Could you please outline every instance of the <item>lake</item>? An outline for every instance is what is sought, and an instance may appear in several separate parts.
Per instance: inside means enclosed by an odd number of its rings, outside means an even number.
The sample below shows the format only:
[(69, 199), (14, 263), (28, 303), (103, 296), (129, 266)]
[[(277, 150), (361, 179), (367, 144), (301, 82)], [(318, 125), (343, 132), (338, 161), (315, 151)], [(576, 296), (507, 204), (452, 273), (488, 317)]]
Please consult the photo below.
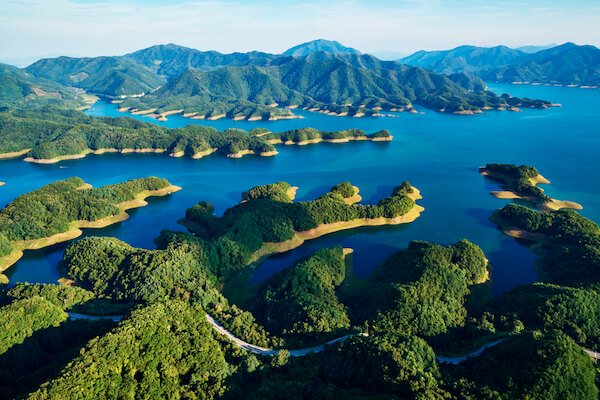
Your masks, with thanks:
[[(563, 87), (495, 84), (490, 87), (498, 93), (508, 92), (516, 96), (546, 99), (563, 106), (546, 110), (524, 110), (520, 113), (494, 111), (474, 116), (457, 116), (438, 113), (418, 107), (420, 114), (400, 114), (383, 118), (348, 118), (298, 111), (306, 118), (272, 122), (196, 121), (172, 115), (165, 123), (141, 116), (135, 117), (169, 127), (177, 127), (192, 123), (214, 126), (219, 129), (234, 127), (245, 129), (264, 127), (277, 131), (308, 126), (324, 130), (359, 128), (370, 133), (380, 129), (389, 129), (395, 140), (388, 143), (359, 142), (302, 146), (278, 146), (279, 154), (270, 158), (254, 156), (232, 159), (216, 155), (197, 160), (145, 154), (108, 154), (49, 165), (30, 164), (17, 159), (0, 161), (0, 180), (8, 183), (0, 189), (0, 206), (4, 206), (17, 196), (59, 179), (77, 176), (96, 186), (152, 175), (165, 178), (184, 189), (166, 198), (150, 199), (149, 206), (131, 211), (131, 219), (105, 229), (85, 230), (85, 235), (113, 236), (139, 247), (154, 248), (153, 240), (162, 229), (185, 230), (175, 222), (184, 215), (186, 209), (201, 200), (212, 201), (218, 214), (240, 201), (241, 192), (254, 186), (283, 180), (300, 187), (296, 200), (313, 199), (341, 181), (347, 180), (360, 187), (364, 203), (376, 202), (390, 193), (393, 187), (407, 180), (420, 189), (424, 198), (419, 203), (426, 209), (413, 224), (389, 227), (371, 227), (333, 234), (308, 242), (300, 248), (268, 259), (252, 273), (252, 282), (258, 283), (319, 248), (340, 244), (354, 249), (354, 271), (361, 276), (366, 276), (389, 255), (412, 240), (426, 240), (446, 244), (465, 238), (481, 246), (492, 264), (492, 290), (496, 295), (535, 280), (534, 257), (524, 245), (502, 234), (488, 219), (492, 212), (508, 202), (489, 195), (498, 185), (478, 175), (478, 167), (489, 162), (524, 163), (536, 166), (553, 184), (542, 186), (551, 197), (579, 202), (584, 206), (583, 215), (598, 222), (600, 215), (600, 91)], [(57, 267), (67, 243), (36, 251), (27, 251), (24, 258), (5, 272), (12, 282), (56, 282), (60, 275)], [(125, 116), (112, 104), (98, 102), (86, 113), (98, 116)]]

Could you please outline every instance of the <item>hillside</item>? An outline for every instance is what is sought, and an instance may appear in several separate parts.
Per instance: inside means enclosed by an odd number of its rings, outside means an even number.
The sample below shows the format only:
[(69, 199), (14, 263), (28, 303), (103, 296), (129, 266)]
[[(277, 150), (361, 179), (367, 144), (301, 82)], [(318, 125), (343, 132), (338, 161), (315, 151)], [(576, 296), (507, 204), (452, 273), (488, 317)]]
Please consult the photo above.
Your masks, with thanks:
[(0, 64), (0, 107), (4, 106), (21, 107), (41, 107), (51, 105), (63, 108), (69, 107), (73, 108), (78, 107), (84, 104), (83, 100), (74, 90), (57, 83), (42, 79), (36, 77), (19, 68), (5, 64)]
[[(448, 77), (422, 69), (391, 62), (385, 62), (368, 55), (341, 55), (319, 52), (305, 57), (295, 58), (291, 57), (274, 60), (270, 66), (229, 67), (205, 71), (190, 70), (175, 78), (158, 91), (140, 98), (127, 99), (121, 106), (135, 112), (151, 112), (158, 117), (170, 112), (184, 113), (195, 118), (266, 118), (291, 117), (291, 112), (281, 107), (293, 108), (297, 107), (341, 116), (345, 115), (358, 116), (379, 114), (380, 110), (411, 111), (417, 105), (445, 112), (472, 112), (487, 108), (507, 107), (506, 101), (492, 93), (482, 90), (485, 86), (481, 80), (462, 74)], [(538, 107), (544, 104), (522, 104)]]
[(83, 89), (91, 93), (113, 97), (124, 95), (134, 95), (151, 91), (164, 84), (164, 79), (142, 65), (122, 57), (103, 57), (83, 58), (59, 57), (40, 60), (27, 67), (27, 71), (37, 77), (46, 79)]
[(157, 45), (128, 54), (123, 57), (134, 61), (143, 65), (158, 74), (169, 78), (174, 77), (191, 68), (207, 70), (225, 66), (268, 65), (273, 60), (280, 56), (255, 51), (246, 53), (239, 53), (225, 54), (215, 51), (202, 51), (173, 44), (168, 44), (164, 45)]
[(482, 74), (485, 79), (491, 79), (504, 82), (527, 82), (556, 83), (570, 85), (588, 85), (593, 86), (600, 85), (600, 49), (590, 45), (580, 46), (573, 43), (565, 43), (565, 44), (529, 55), (523, 58), (520, 63), (495, 69), (489, 72)]
[(399, 61), (404, 63), (429, 69), (438, 73), (449, 74), (460, 72), (475, 74), (486, 80), (502, 82), (530, 82), (572, 85), (586, 85), (595, 86), (600, 84), (600, 49), (593, 46), (580, 46), (573, 43), (567, 43), (535, 52), (533, 48), (527, 48), (523, 51), (502, 46), (487, 48), (471, 46), (462, 46), (451, 50), (441, 51), (420, 51)]
[(282, 55), (294, 57), (303, 57), (316, 52), (325, 52), (335, 54), (361, 54), (359, 51), (353, 48), (347, 47), (336, 41), (332, 41), (323, 39), (318, 39), (312, 41), (300, 44), (289, 49), (282, 53), (284, 54)]
[(524, 57), (525, 53), (521, 51), (512, 49), (505, 46), (500, 46), (488, 48), (473, 46), (461, 46), (450, 50), (440, 51), (420, 51), (400, 60), (400, 62), (410, 65), (421, 67), (440, 73), (449, 74), (461, 72), (476, 73), (506, 65), (511, 65)]

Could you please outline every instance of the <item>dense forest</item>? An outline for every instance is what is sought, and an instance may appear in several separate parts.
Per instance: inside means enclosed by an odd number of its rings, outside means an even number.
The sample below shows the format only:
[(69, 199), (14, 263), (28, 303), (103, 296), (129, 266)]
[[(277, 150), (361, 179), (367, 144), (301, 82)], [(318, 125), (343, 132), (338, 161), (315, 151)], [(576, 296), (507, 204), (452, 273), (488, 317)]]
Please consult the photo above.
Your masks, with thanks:
[(281, 189), (289, 187), (284, 183), (277, 184), (277, 191), (271, 186), (253, 188), (245, 195), (242, 203), (226, 210), (222, 217), (216, 217), (212, 206), (203, 201), (187, 210), (184, 222), (194, 233), (205, 240), (206, 252), (210, 265), (218, 276), (229, 276), (254, 261), (253, 255), (267, 243), (281, 243), (293, 239), (297, 232), (305, 232), (325, 224), (363, 219), (394, 218), (407, 214), (415, 205), (414, 200), (409, 195), (414, 189), (406, 182), (394, 189), (391, 196), (383, 199), (376, 205), (349, 204), (344, 200), (348, 193), (343, 190), (343, 186), (338, 186), (315, 200), (291, 203)]
[(245, 151), (250, 151), (258, 154), (276, 152), (271, 142), (279, 143), (283, 141), (299, 142), (308, 139), (353, 139), (358, 138), (371, 139), (392, 138), (388, 131), (379, 131), (369, 135), (360, 130), (346, 130), (335, 132), (327, 132), (306, 128), (288, 132), (272, 133), (259, 129), (248, 132), (238, 129), (230, 129), (220, 132), (213, 128), (191, 125), (176, 129), (163, 128), (151, 123), (146, 123), (130, 118), (91, 117), (80, 112), (52, 109), (41, 111), (6, 109), (0, 111), (0, 154), (5, 153), (26, 151), (25, 155), (34, 159), (52, 159), (56, 157), (76, 155), (91, 151), (105, 150), (128, 151), (148, 149), (164, 151), (168, 154), (175, 156), (185, 155), (190, 156), (206, 154), (215, 151), (224, 155), (233, 155)]
[(506, 186), (506, 188), (521, 196), (532, 198), (534, 202), (543, 203), (551, 198), (543, 193), (543, 190), (536, 186), (536, 182), (531, 180), (540, 176), (538, 170), (534, 167), (526, 165), (500, 164), (488, 164), (480, 170), (491, 178), (503, 182)]

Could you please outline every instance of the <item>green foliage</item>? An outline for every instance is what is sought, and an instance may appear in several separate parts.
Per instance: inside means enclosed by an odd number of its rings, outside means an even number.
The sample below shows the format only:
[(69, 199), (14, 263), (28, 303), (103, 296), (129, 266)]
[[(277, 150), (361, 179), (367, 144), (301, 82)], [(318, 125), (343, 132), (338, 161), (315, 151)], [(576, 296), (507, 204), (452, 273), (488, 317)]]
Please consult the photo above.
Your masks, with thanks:
[(433, 351), (422, 338), (391, 333), (366, 337), (353, 337), (338, 345), (328, 348), (323, 355), (319, 368), (320, 372), (326, 380), (340, 387), (353, 388), (358, 388), (370, 393), (392, 393), (404, 398), (435, 398), (434, 393), (438, 391), (438, 382), (440, 376)]
[(493, 177), (503, 180), (508, 184), (509, 189), (521, 195), (534, 197), (542, 202), (550, 199), (542, 190), (531, 182), (531, 178), (538, 177), (539, 173), (535, 167), (524, 165), (519, 166), (511, 164), (487, 164), (485, 169), (492, 174)]
[(337, 332), (349, 328), (350, 324), (345, 308), (337, 298), (335, 290), (343, 281), (345, 277), (345, 267), (343, 251), (341, 247), (332, 248), (319, 250), (306, 259), (276, 275), (264, 284), (260, 292), (256, 306), (256, 312), (269, 330), (286, 335), (312, 334), (319, 334)]
[(0, 355), (8, 351), (11, 347), (22, 343), (37, 331), (48, 328), (53, 326), (57, 326), (67, 319), (67, 314), (59, 307), (39, 296), (35, 296), (31, 298), (20, 300), (16, 300), (6, 306), (0, 308), (0, 314), (2, 317), (0, 320)]
[(565, 333), (577, 342), (591, 348), (600, 348), (600, 295), (596, 290), (589, 288), (585, 289), (565, 287), (550, 284), (534, 283), (536, 284), (519, 287), (506, 294), (496, 301), (494, 312), (499, 315), (515, 314), (523, 322), (528, 329), (540, 329), (545, 330), (558, 329)]
[(342, 195), (336, 191), (330, 192), (312, 201), (290, 203), (286, 201), (279, 201), (270, 197), (282, 198), (282, 193), (274, 195), (271, 191), (283, 187), (288, 184), (279, 183), (274, 187), (262, 186), (249, 191), (254, 198), (226, 210), (222, 217), (217, 218), (212, 215), (212, 210), (208, 204), (202, 203), (193, 207), (186, 212), (186, 219), (191, 222), (190, 227), (195, 233), (208, 238), (205, 246), (209, 264), (217, 275), (226, 277), (247, 265), (251, 259), (252, 255), (266, 243), (273, 242), (278, 243), (292, 239), (295, 233), (316, 228), (320, 225), (365, 218), (392, 218), (404, 215), (414, 207), (414, 201), (406, 194), (406, 190), (395, 190), (391, 196), (380, 201), (378, 205), (346, 204)]
[[(550, 399), (597, 399), (598, 391), (594, 381), (596, 373), (591, 359), (570, 338), (557, 331), (543, 334), (538, 333), (526, 334), (507, 340), (485, 352), (481, 356), (465, 361), (459, 369), (462, 375), (466, 377), (466, 381), (458, 382), (459, 392), (463, 391), (461, 397), (472, 398), (480, 398), (509, 399), (520, 398), (545, 400)], [(469, 386), (468, 381), (475, 382)]]
[(96, 398), (130, 398), (134, 399), (149, 398), (180, 398), (211, 399), (220, 397), (225, 389), (225, 380), (231, 372), (219, 344), (213, 337), (213, 330), (203, 317), (204, 312), (199, 305), (178, 301), (168, 301), (163, 303), (156, 303), (134, 312), (113, 331), (101, 337), (91, 340), (84, 350), (58, 377), (42, 385), (30, 398), (35, 399)]
[(288, 192), (291, 187), (288, 182), (277, 182), (277, 183), (260, 186), (255, 187), (246, 192), (242, 193), (242, 201), (247, 201), (257, 199), (270, 199), (274, 201), (290, 203), (292, 201), (289, 197)]
[(544, 234), (546, 238), (539, 252), (540, 256), (538, 266), (543, 278), (555, 283), (571, 285), (594, 283), (600, 282), (600, 231), (597, 224), (572, 210), (562, 210), (555, 212), (537, 211), (515, 204), (509, 204), (501, 209), (498, 214), (502, 219), (524, 230)]
[(421, 242), (411, 242), (407, 249), (394, 253), (386, 261), (374, 274), (367, 288), (360, 293), (353, 294), (347, 303), (351, 306), (353, 321), (372, 320), (372, 329), (376, 332), (398, 332), (426, 336), (433, 336), (446, 332), (451, 328), (464, 325), (466, 316), (465, 297), (469, 292), (468, 286), (483, 279), (486, 275), (487, 263), (482, 251), (474, 245), (463, 239), (455, 246), (443, 246)]
[(144, 191), (161, 189), (170, 185), (168, 181), (154, 177), (131, 180), (120, 184), (109, 185), (99, 188), (80, 190), (84, 182), (79, 178), (74, 177), (66, 180), (54, 182), (32, 192), (19, 196), (0, 211), (0, 232), (8, 239), (12, 241), (38, 239), (68, 231), (71, 223), (80, 220), (93, 221), (106, 217), (117, 215), (120, 211), (117, 204), (135, 199), (136, 195)]
[(87, 302), (95, 297), (94, 293), (79, 287), (71, 286), (48, 284), (39, 284), (19, 283), (7, 291), (8, 297), (17, 300), (26, 299), (38, 296), (47, 300), (53, 304), (66, 310), (71, 308), (76, 305), (82, 304)]
[(10, 241), (4, 234), (0, 233), (0, 257), (3, 257), (11, 253), (13, 249), (12, 245)]
[(335, 186), (331, 189), (330, 193), (338, 193), (344, 198), (348, 198), (353, 196), (356, 194), (355, 191), (354, 187), (350, 184), (351, 183), (347, 181), (339, 184)]

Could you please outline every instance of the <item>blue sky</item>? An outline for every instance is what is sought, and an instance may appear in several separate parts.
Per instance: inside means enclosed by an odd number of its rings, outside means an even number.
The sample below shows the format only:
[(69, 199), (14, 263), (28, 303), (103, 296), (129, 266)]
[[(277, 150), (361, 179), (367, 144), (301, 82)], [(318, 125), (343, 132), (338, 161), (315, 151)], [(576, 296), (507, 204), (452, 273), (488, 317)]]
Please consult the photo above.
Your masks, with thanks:
[(403, 55), (422, 49), (443, 49), (465, 44), (488, 46), (503, 44), (515, 47), (524, 45), (572, 42), (600, 45), (600, 0), (555, 1), (551, 0), (496, 1), (472, 0), (385, 0), (272, 1), (130, 0), (0, 0), (0, 61), (23, 65), (41, 57), (62, 55), (87, 56), (122, 54), (155, 44), (171, 42), (204, 50), (218, 50), (224, 52), (259, 50), (269, 52), (280, 52), (296, 44), (317, 38), (334, 39), (365, 52), (388, 57)]

